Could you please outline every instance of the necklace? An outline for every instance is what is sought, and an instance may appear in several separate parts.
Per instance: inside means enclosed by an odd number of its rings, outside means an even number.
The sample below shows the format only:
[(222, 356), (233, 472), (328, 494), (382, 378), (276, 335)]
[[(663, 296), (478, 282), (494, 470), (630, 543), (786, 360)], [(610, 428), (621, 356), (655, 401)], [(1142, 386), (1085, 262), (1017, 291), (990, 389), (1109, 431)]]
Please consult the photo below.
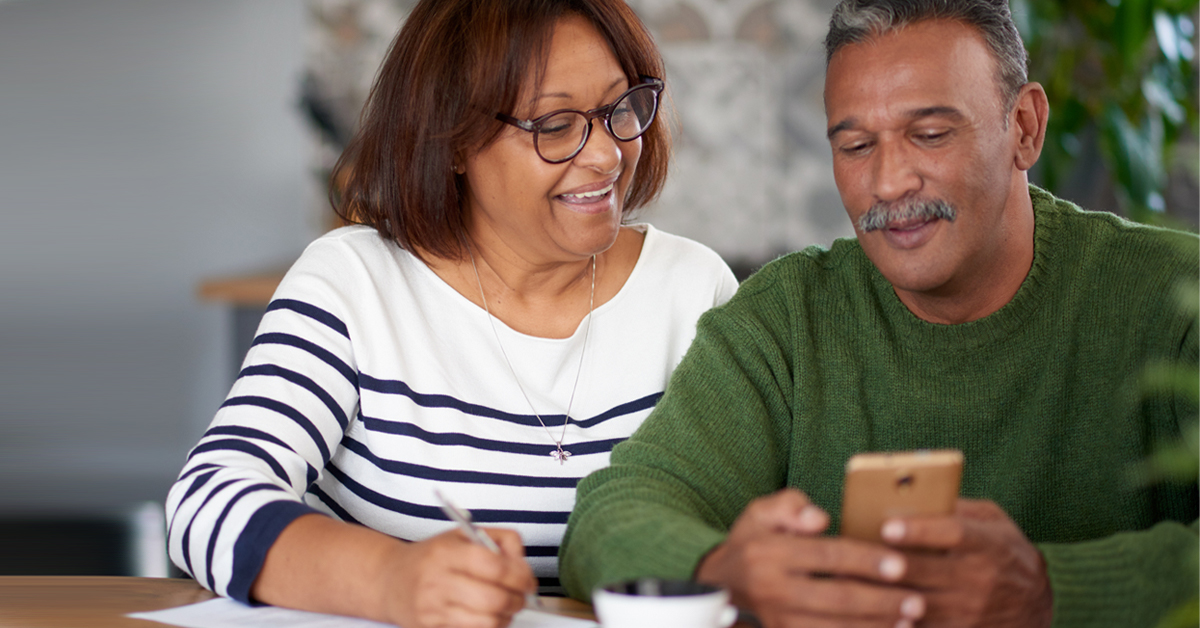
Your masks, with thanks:
[(594, 295), (596, 271), (596, 255), (591, 256), (591, 287), (589, 299), (589, 307), (588, 320), (578, 366), (560, 436), (556, 439), (534, 407), (501, 343), (495, 323), (495, 318), (490, 313), (474, 257), (473, 250), (469, 249), (473, 270), (480, 292), (482, 302), (498, 346), (519, 389), (537, 420), (555, 444), (556, 449), (550, 453), (551, 457), (562, 465), (572, 455), (570, 451), (564, 450), (563, 445), (566, 429), (570, 420), (570, 415), (586, 351), (594, 307)]

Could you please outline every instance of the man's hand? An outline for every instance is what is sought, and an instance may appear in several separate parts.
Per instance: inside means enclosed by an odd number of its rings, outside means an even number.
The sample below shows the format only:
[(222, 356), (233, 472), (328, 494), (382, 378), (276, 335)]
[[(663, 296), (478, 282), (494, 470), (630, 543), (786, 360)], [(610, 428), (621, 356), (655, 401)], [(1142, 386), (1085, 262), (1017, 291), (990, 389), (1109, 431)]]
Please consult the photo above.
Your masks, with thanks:
[(753, 501), (736, 521), (726, 540), (703, 559), (696, 570), (697, 581), (718, 584), (730, 590), (734, 604), (752, 611), (765, 628), (796, 626), (885, 626), (889, 628), (911, 627), (924, 613), (926, 602), (917, 590), (894, 585), (906, 575), (906, 558), (902, 552), (879, 544), (820, 536), (829, 524), (828, 515), (793, 488)]
[(928, 608), (921, 626), (1042, 627), (1051, 624), (1052, 596), (1042, 557), (1002, 509), (991, 501), (959, 500), (954, 516), (887, 521), (882, 530), (884, 542), (905, 552), (909, 567), (899, 583), (923, 590)]

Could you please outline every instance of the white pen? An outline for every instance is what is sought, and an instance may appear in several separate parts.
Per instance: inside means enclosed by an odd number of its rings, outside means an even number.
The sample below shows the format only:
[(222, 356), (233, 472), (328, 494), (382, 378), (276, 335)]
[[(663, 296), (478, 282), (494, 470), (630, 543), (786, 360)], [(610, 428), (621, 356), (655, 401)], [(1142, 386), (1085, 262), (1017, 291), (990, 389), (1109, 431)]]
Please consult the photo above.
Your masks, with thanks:
[[(451, 521), (455, 522), (459, 529), (472, 541), (498, 554), (502, 553), (499, 546), (485, 533), (475, 525), (470, 512), (457, 506), (452, 502), (439, 490), (435, 488), (434, 493), (440, 504), (441, 509)], [(526, 608), (540, 609), (540, 603), (535, 593), (526, 593)]]
[(476, 543), (496, 553), (500, 553), (500, 549), (491, 538), (474, 524), (470, 512), (460, 508), (454, 504), (438, 489), (434, 489), (434, 493), (440, 503), (440, 508), (447, 517), (458, 525), (459, 529), (470, 539)]

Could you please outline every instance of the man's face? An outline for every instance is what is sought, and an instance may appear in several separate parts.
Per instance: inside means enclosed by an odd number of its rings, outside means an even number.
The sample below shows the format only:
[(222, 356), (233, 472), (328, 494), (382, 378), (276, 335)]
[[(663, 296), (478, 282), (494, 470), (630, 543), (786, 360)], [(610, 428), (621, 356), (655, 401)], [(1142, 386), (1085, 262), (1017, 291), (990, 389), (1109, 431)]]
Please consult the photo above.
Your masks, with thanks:
[(953, 294), (989, 277), (989, 261), (1004, 258), (996, 253), (1014, 234), (1004, 219), (1011, 190), (1018, 189), (1014, 154), (1020, 132), (1005, 123), (1008, 113), (1003, 108), (993, 58), (977, 30), (957, 22), (938, 20), (915, 23), (901, 30), (842, 48), (831, 59), (826, 77), (825, 100), (835, 179), (845, 207), (868, 257), (897, 290), (936, 296)]

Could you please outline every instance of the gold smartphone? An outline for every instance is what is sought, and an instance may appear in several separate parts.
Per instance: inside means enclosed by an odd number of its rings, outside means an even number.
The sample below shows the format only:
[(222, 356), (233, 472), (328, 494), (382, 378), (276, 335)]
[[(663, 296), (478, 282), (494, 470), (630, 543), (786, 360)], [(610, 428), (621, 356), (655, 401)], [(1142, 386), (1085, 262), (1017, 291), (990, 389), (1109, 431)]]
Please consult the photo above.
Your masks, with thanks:
[(863, 453), (852, 456), (846, 464), (845, 488), (841, 514), (841, 535), (871, 541), (879, 541), (882, 524), (889, 518), (928, 515), (943, 515), (952, 513), (960, 490), (963, 456), (959, 450), (920, 450), (904, 452)]

